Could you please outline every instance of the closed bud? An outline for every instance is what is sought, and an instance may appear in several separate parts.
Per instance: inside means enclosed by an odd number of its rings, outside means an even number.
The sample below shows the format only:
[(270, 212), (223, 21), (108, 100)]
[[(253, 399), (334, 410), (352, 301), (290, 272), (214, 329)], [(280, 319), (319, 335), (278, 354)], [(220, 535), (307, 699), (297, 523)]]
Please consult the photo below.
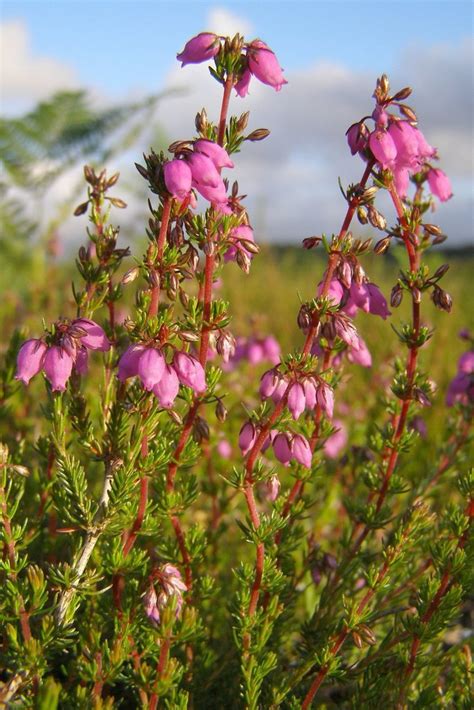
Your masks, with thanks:
[(169, 287), (166, 292), (167, 296), (170, 301), (175, 301), (177, 297), (177, 291), (170, 287)]
[(323, 336), (330, 342), (334, 340), (336, 336), (336, 329), (334, 319), (331, 318), (322, 326), (321, 331)]
[(302, 330), (308, 329), (311, 325), (311, 313), (308, 308), (306, 304), (303, 304), (300, 308), (298, 313), (297, 320), (298, 327)]
[(84, 263), (88, 262), (89, 258), (88, 252), (86, 248), (82, 245), (79, 249), (78, 254), (79, 260), (83, 263)]
[(203, 249), (204, 253), (207, 257), (211, 257), (214, 253), (215, 251), (215, 247), (214, 242), (210, 241), (206, 241), (204, 244)]
[(223, 357), (224, 362), (228, 362), (230, 358), (234, 355), (236, 346), (234, 338), (231, 333), (227, 332), (221, 332), (216, 342), (216, 349), (219, 354)]
[(378, 83), (382, 92), (386, 95), (388, 92), (390, 87), (389, 86), (389, 82), (388, 78), (386, 74), (383, 74), (378, 81)]
[(122, 285), (126, 285), (133, 282), (138, 276), (140, 271), (139, 267), (136, 267), (129, 269), (123, 276), (121, 281)]
[(434, 278), (438, 279), (438, 280), (442, 278), (446, 273), (449, 269), (449, 264), (442, 264), (436, 271), (434, 275)]
[(243, 113), (238, 120), (236, 125), (238, 133), (239, 133), (243, 132), (246, 128), (248, 124), (249, 117), (249, 113), (248, 111), (244, 113)]
[(260, 250), (259, 246), (254, 242), (250, 240), (239, 238), (239, 242), (242, 247), (248, 252), (252, 254), (258, 254)]
[(188, 248), (186, 253), (188, 262), (192, 270), (194, 271), (198, 268), (199, 262), (199, 255), (196, 249), (191, 245)]
[(359, 634), (357, 632), (353, 631), (352, 633), (352, 637), (354, 642), (356, 646), (360, 649), (363, 647), (363, 643), (361, 638)]
[(223, 423), (226, 420), (228, 412), (221, 399), (220, 401), (220, 398), (217, 402), (215, 410), (216, 417), (219, 421)]
[(321, 237), (311, 237), (303, 239), (303, 247), (308, 250), (318, 246), (321, 241)]
[(378, 189), (376, 186), (372, 186), (372, 187), (364, 189), (361, 196), (360, 196), (359, 200), (362, 204), (366, 204), (371, 202), (375, 197), (378, 191)]
[(120, 173), (118, 172), (114, 174), (107, 180), (106, 184), (106, 188), (108, 189), (117, 183), (118, 179), (119, 179)]
[(358, 632), (365, 642), (370, 645), (375, 645), (377, 641), (372, 629), (365, 624), (361, 624), (358, 628)]
[(197, 132), (201, 134), (205, 134), (208, 124), (207, 114), (205, 108), (203, 108), (202, 111), (197, 113), (195, 120), (195, 125)]
[(27, 467), (20, 465), (14, 465), (10, 467), (15, 473), (24, 477), (28, 477), (29, 475), (29, 471)]
[(374, 253), (378, 255), (381, 255), (385, 253), (388, 249), (390, 245), (390, 237), (385, 237), (377, 242), (374, 248)]
[(123, 209), (127, 207), (127, 203), (123, 200), (120, 198), (108, 197), (105, 199), (108, 199), (111, 203), (115, 207)]
[(438, 286), (434, 286), (432, 293), (432, 298), (433, 302), (438, 308), (447, 312), (450, 312), (452, 307), (452, 299), (450, 295), (443, 289)]
[(440, 236), (435, 236), (432, 242), (433, 245), (438, 245), (442, 243), (447, 240), (447, 235), (443, 234), (438, 235)]
[(368, 218), (372, 226), (375, 228), (382, 230), (386, 228), (386, 220), (383, 216), (373, 205), (368, 205)]
[(137, 170), (144, 179), (149, 180), (149, 175), (147, 169), (143, 166), (137, 163), (135, 163), (135, 166)]
[(417, 287), (413, 287), (411, 290), (413, 302), (417, 304), (421, 303), (421, 292)]
[(183, 289), (179, 289), (179, 299), (181, 303), (185, 309), (188, 307), (189, 302), (189, 298), (187, 294)]
[(357, 217), (359, 222), (364, 225), (368, 223), (368, 219), (367, 212), (363, 207), (358, 207), (357, 212)]
[(438, 236), (442, 234), (442, 232), (439, 226), (432, 224), (424, 224), (423, 227), (424, 231), (430, 235), (434, 236)]
[(399, 91), (392, 97), (392, 101), (401, 101), (407, 98), (411, 95), (412, 91), (413, 90), (409, 87), (405, 87)]
[(184, 235), (182, 229), (177, 223), (170, 232), (170, 242), (172, 246), (179, 247), (183, 245), (184, 241)]
[(350, 264), (347, 260), (344, 259), (339, 262), (339, 273), (340, 281), (347, 287), (345, 288), (350, 288), (352, 281), (352, 268)]
[(391, 293), (390, 302), (391, 306), (395, 308), (399, 306), (401, 304), (403, 296), (403, 290), (399, 284), (396, 284), (392, 289)]
[(5, 466), (8, 460), (9, 450), (7, 445), (2, 443), (0, 443), (0, 465)]
[(78, 206), (74, 211), (74, 216), (79, 216), (83, 214), (87, 211), (89, 203), (89, 201), (86, 201)]
[(86, 165), (84, 167), (84, 176), (87, 182), (93, 186), (97, 183), (97, 178), (94, 171), (90, 166)]
[(426, 395), (424, 391), (417, 387), (414, 387), (413, 392), (413, 396), (416, 401), (420, 403), (423, 407), (427, 407), (431, 406), (431, 402), (427, 395)]
[(191, 331), (180, 331), (179, 336), (183, 341), (188, 342), (198, 342), (200, 339), (200, 335)]
[(150, 270), (149, 274), (148, 275), (148, 280), (151, 286), (154, 287), (159, 287), (161, 282), (160, 276), (158, 272), (154, 270)]
[(412, 108), (405, 104), (399, 104), (399, 108), (401, 113), (410, 121), (416, 123), (417, 121), (417, 116), (415, 112), (414, 112)]
[(247, 253), (239, 249), (236, 256), (236, 261), (238, 265), (244, 273), (249, 274), (251, 262), (251, 260)]
[(181, 417), (177, 411), (170, 409), (168, 409), (167, 412), (175, 424), (179, 426), (182, 426), (183, 422)]
[(195, 427), (195, 431), (199, 434), (200, 438), (208, 440), (210, 435), (209, 427), (206, 421), (202, 417), (198, 416), (196, 419), (194, 427)]
[(250, 133), (245, 139), (246, 140), (254, 142), (264, 140), (270, 133), (269, 129), (261, 128), (261, 129), (257, 129)]

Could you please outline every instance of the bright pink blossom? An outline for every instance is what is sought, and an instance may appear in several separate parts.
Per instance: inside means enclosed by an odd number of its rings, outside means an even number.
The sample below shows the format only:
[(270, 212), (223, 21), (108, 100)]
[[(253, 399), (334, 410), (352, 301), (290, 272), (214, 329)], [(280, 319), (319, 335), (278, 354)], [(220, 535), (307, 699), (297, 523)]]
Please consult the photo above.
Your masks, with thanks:
[(165, 370), (165, 360), (161, 351), (153, 347), (146, 347), (142, 353), (138, 361), (138, 366), (137, 373), (141, 380), (146, 390), (151, 391), (161, 379)]
[(441, 170), (432, 168), (428, 173), (428, 181), (431, 192), (442, 202), (449, 200), (452, 196), (451, 184), (447, 175)]
[(276, 91), (280, 91), (282, 86), (288, 82), (283, 76), (282, 69), (273, 51), (261, 40), (255, 40), (249, 45), (248, 52), (248, 67), (252, 74), (263, 83), (273, 87)]
[(269, 480), (265, 482), (262, 488), (265, 498), (271, 502), (274, 502), (278, 497), (281, 485), (278, 476), (273, 475)]
[(371, 133), (369, 140), (369, 146), (375, 158), (383, 168), (390, 168), (392, 165), (397, 153), (396, 146), (390, 134), (386, 131), (378, 129)]
[(229, 168), (233, 168), (234, 164), (225, 149), (217, 143), (213, 141), (205, 139), (200, 139), (195, 142), (193, 147), (195, 152), (201, 153), (210, 158), (218, 170), (225, 167)]
[(18, 353), (17, 360), (17, 367), (15, 379), (22, 381), (25, 385), (42, 369), (45, 355), (48, 347), (39, 339), (30, 339), (23, 343)]
[(280, 433), (275, 436), (273, 443), (273, 448), (276, 458), (282, 463), (286, 465), (289, 463), (292, 457), (291, 444), (287, 434)]
[(312, 454), (311, 449), (309, 443), (305, 437), (296, 433), (292, 441), (291, 448), (293, 456), (297, 462), (307, 468), (311, 468), (312, 458)]
[(169, 193), (174, 197), (181, 201), (188, 197), (192, 184), (192, 172), (190, 166), (183, 160), (176, 158), (164, 164), (163, 169), (163, 174), (166, 187)]
[(173, 404), (179, 392), (179, 380), (177, 375), (172, 366), (166, 364), (162, 375), (160, 379), (153, 387), (153, 392), (158, 399), (160, 406), (167, 409), (173, 406)]
[(238, 443), (241, 450), (243, 456), (246, 456), (248, 452), (252, 449), (257, 437), (257, 430), (255, 426), (252, 422), (248, 421), (243, 424), (240, 431)]
[(213, 161), (208, 156), (198, 152), (194, 152), (187, 155), (187, 162), (191, 170), (192, 176), (192, 182), (194, 186), (213, 188), (214, 189), (219, 187), (222, 181), (220, 174)]
[(85, 335), (80, 338), (82, 345), (92, 350), (96, 350), (106, 352), (110, 350), (110, 343), (102, 327), (90, 319), (82, 318), (72, 321), (72, 326), (77, 326), (85, 331)]
[(44, 357), (43, 368), (45, 374), (52, 387), (52, 391), (64, 391), (68, 380), (71, 374), (74, 363), (74, 358), (61, 347), (53, 344), (47, 351)]
[(305, 392), (303, 386), (300, 382), (296, 382), (289, 388), (288, 399), (288, 408), (292, 415), (293, 419), (297, 420), (304, 410), (306, 402), (305, 397)]
[(199, 394), (203, 393), (206, 389), (205, 372), (200, 362), (194, 357), (186, 353), (180, 351), (176, 351), (173, 360), (173, 365), (179, 379), (182, 384), (191, 388), (197, 393)]
[(141, 344), (135, 343), (128, 347), (121, 357), (118, 366), (118, 379), (122, 382), (129, 378), (138, 375), (138, 364), (141, 356), (145, 350), (145, 346)]
[(220, 46), (218, 38), (215, 34), (203, 32), (199, 34), (188, 41), (185, 46), (182, 52), (177, 55), (177, 59), (182, 62), (181, 67), (193, 63), (201, 63), (213, 58), (219, 52)]
[(243, 98), (248, 94), (250, 81), (252, 77), (252, 74), (248, 68), (246, 68), (243, 73), (239, 81), (235, 84), (235, 88), (237, 95)]

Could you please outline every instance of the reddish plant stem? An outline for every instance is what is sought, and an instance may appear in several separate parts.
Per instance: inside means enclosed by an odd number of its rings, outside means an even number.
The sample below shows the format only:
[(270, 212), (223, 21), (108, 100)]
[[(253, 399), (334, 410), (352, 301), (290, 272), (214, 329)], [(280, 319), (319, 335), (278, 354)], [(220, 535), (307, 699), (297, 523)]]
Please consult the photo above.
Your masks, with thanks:
[(127, 556), (133, 547), (137, 537), (137, 535), (142, 525), (145, 514), (148, 497), (148, 487), (149, 481), (146, 475), (140, 479), (140, 493), (139, 504), (136, 517), (131, 529), (127, 534), (123, 546), (123, 555)]
[[(244, 492), (250, 517), (255, 528), (259, 528), (260, 520), (253, 493), (253, 471), (255, 463), (270, 429), (286, 405), (290, 384), (284, 395), (274, 410), (270, 418), (262, 428), (247, 459)], [(264, 556), (264, 543), (258, 543), (256, 550), (255, 575), (251, 593), (249, 607), (249, 615), (253, 616), (257, 608), (263, 574)], [(328, 264), (321, 291), (321, 297), (327, 296), (330, 284), (339, 260), (339, 254), (335, 252), (330, 254)], [(359, 204), (359, 198), (355, 195), (350, 201), (338, 236), (341, 240), (346, 234)], [(319, 315), (313, 319), (302, 349), (302, 354), (306, 356), (309, 354), (318, 330), (319, 322)], [(284, 508), (284, 515), (288, 515), (293, 503), (302, 492), (304, 485), (303, 481), (297, 479), (290, 493)], [(374, 164), (371, 160), (366, 167), (360, 182), (360, 187), (364, 188)], [(319, 404), (316, 411), (316, 428), (319, 433), (320, 420), (322, 413)], [(312, 450), (314, 451), (318, 434), (312, 438)], [(250, 640), (247, 636), (244, 640), (244, 647), (248, 648)], [(278, 545), (281, 539), (281, 533), (277, 533), (276, 539)], [(329, 363), (325, 356), (326, 368)]]
[[(166, 638), (162, 640), (159, 659), (157, 667), (157, 671), (158, 681), (162, 678), (166, 670), (168, 663), (170, 647), (170, 638)], [(150, 697), (149, 706), (149, 710), (156, 710), (158, 703), (159, 695), (154, 691)]]
[(208, 351), (210, 335), (212, 327), (210, 323), (212, 296), (213, 275), (215, 266), (215, 258), (213, 254), (209, 256), (206, 256), (205, 263), (204, 282), (203, 305), (203, 322), (202, 326), (199, 356), (200, 363), (204, 367), (206, 363)]

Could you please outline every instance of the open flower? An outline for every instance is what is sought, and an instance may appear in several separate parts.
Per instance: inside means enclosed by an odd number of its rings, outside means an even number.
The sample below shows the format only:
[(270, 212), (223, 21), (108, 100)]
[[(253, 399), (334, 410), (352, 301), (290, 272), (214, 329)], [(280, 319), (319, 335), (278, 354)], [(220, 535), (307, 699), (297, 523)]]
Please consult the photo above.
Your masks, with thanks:
[(219, 52), (220, 44), (217, 36), (212, 33), (203, 32), (192, 38), (186, 43), (183, 51), (177, 54), (177, 58), (181, 63), (182, 67), (188, 64), (197, 63), (201, 63), (213, 58)]

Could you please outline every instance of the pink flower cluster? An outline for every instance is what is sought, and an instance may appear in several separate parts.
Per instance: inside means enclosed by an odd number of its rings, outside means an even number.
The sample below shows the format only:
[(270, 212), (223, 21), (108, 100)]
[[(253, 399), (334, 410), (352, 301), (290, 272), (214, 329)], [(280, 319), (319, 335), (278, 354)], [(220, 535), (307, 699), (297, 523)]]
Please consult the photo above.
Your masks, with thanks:
[(375, 122), (375, 128), (371, 133), (364, 123), (357, 123), (352, 125), (347, 132), (348, 141), (352, 154), (359, 152), (365, 160), (365, 150), (369, 149), (381, 168), (390, 170), (393, 175), (395, 187), (401, 197), (406, 197), (410, 176), (428, 166), (428, 182), (432, 193), (442, 201), (448, 200), (452, 195), (451, 185), (448, 177), (442, 170), (431, 167), (428, 162), (436, 157), (436, 149), (429, 145), (421, 131), (409, 121), (400, 119), (387, 112), (382, 106), (378, 105), (371, 116)]
[(474, 350), (469, 350), (460, 357), (458, 363), (458, 372), (451, 382), (449, 386), (446, 398), (446, 402), (448, 406), (452, 406), (457, 402), (474, 404)]
[[(331, 301), (336, 305), (341, 304), (341, 310), (352, 318), (357, 314), (358, 310), (380, 316), (385, 319), (391, 314), (386, 300), (379, 288), (373, 283), (366, 281), (358, 283), (351, 278), (349, 288), (336, 278), (331, 280), (329, 287), (328, 296)], [(318, 285), (318, 293), (321, 294), (323, 282)]]
[(287, 405), (294, 419), (298, 419), (305, 409), (312, 411), (317, 403), (328, 417), (332, 419), (334, 406), (334, 394), (332, 389), (324, 380), (309, 376), (302, 381), (289, 381), (277, 371), (276, 367), (263, 374), (260, 384), (260, 394), (263, 399), (271, 398), (276, 405), (288, 389)]
[(246, 359), (251, 365), (257, 365), (263, 362), (269, 362), (275, 365), (279, 363), (281, 350), (280, 346), (275, 338), (271, 335), (261, 338), (252, 336), (248, 338), (241, 337), (237, 338), (235, 350), (224, 369), (228, 371), (234, 369), (239, 362)]
[(171, 597), (176, 597), (176, 617), (180, 614), (183, 602), (183, 592), (187, 589), (179, 571), (174, 565), (167, 563), (159, 570), (154, 573), (154, 577), (158, 581), (160, 588), (158, 595), (154, 583), (152, 583), (143, 597), (145, 613), (150, 620), (155, 624), (160, 624), (160, 611), (168, 605)]
[[(267, 436), (262, 447), (262, 452), (266, 451), (271, 444), (276, 458), (285, 465), (289, 464), (292, 459), (307, 468), (311, 468), (312, 454), (311, 449), (308, 441), (304, 436), (290, 432), (281, 433), (276, 430), (272, 430)], [(261, 430), (252, 422), (248, 421), (242, 427), (239, 434), (239, 446), (244, 457), (250, 452), (254, 445)]]
[[(242, 57), (243, 63), (243, 72), (235, 87), (238, 95), (243, 97), (247, 94), (250, 81), (253, 75), (263, 83), (273, 87), (278, 92), (284, 84), (288, 83), (283, 76), (282, 70), (274, 53), (263, 41), (257, 39), (244, 46), (245, 53)], [(213, 59), (221, 51), (221, 42), (219, 37), (212, 33), (204, 32), (190, 39), (186, 44), (182, 52), (177, 55), (177, 59), (182, 62), (182, 65), (200, 63)]]
[(225, 213), (230, 213), (225, 185), (220, 173), (223, 167), (233, 168), (234, 165), (225, 149), (213, 141), (205, 139), (199, 139), (193, 143), (193, 150), (184, 151), (181, 157), (177, 157), (163, 165), (163, 174), (166, 187), (169, 193), (180, 202), (189, 201), (190, 205), (195, 207), (195, 198), (191, 191), (194, 187), (204, 198), (213, 204), (215, 208)]
[(78, 373), (82, 375), (87, 372), (88, 357), (88, 350), (96, 350), (105, 352), (110, 349), (110, 344), (104, 330), (92, 320), (80, 318), (68, 323), (64, 322), (57, 325), (57, 340), (55, 344), (48, 346), (40, 339), (29, 339), (20, 348), (17, 359), (17, 369), (15, 378), (26, 384), (37, 374), (43, 370), (47, 379), (50, 383), (53, 391), (64, 391), (73, 369)]
[(162, 351), (157, 347), (136, 343), (129, 346), (119, 361), (118, 372), (118, 378), (123, 382), (127, 379), (138, 375), (145, 389), (154, 393), (158, 399), (160, 404), (164, 408), (171, 408), (177, 396), (180, 383), (191, 388), (197, 393), (201, 395), (206, 389), (205, 373), (201, 364), (193, 355), (180, 351), (175, 351), (171, 365), (167, 363)]

